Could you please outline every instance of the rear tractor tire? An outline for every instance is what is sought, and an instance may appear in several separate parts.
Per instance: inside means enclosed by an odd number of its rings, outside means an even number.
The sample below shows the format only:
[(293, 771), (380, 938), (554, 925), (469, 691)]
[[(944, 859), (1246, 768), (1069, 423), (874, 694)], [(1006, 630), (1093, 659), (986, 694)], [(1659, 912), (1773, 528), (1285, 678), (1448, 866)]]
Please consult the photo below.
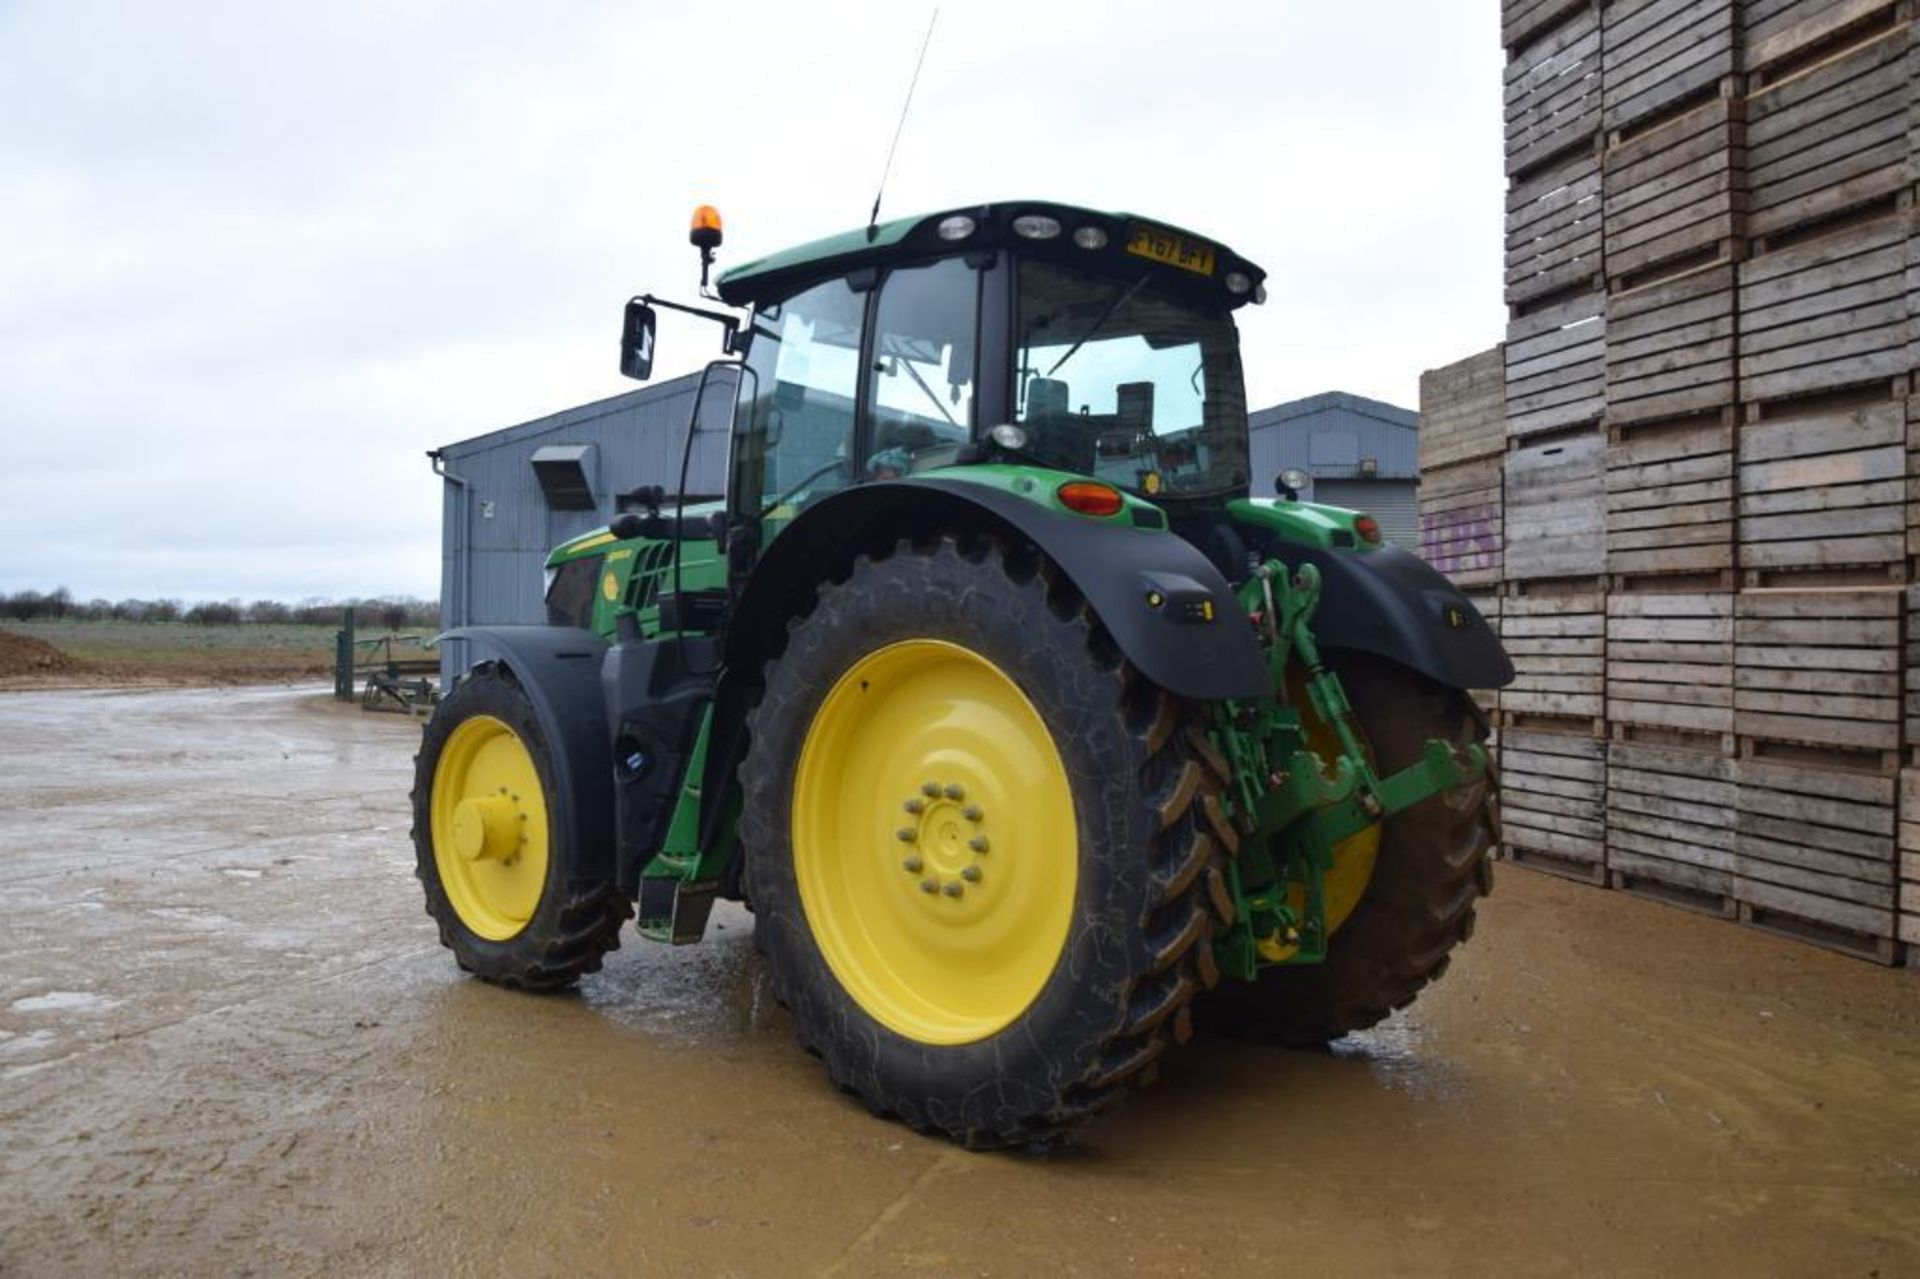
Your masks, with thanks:
[(577, 853), (551, 752), (526, 691), (508, 672), (490, 664), (476, 669), (438, 706), (427, 725), (415, 764), (412, 835), (427, 908), (461, 968), (497, 985), (535, 991), (559, 990), (600, 967), (603, 954), (618, 947), (620, 927), (632, 910), (612, 882), (583, 881), (576, 869)]
[[(1453, 950), (1472, 936), (1477, 900), (1492, 890), (1491, 851), (1496, 841), (1491, 774), (1466, 787), (1436, 795), (1382, 823), (1372, 870), (1357, 904), (1332, 933), (1324, 963), (1266, 969), (1255, 982), (1229, 982), (1206, 996), (1197, 1011), (1205, 1028), (1238, 1038), (1296, 1047), (1315, 1047), (1374, 1025), (1409, 1004), (1447, 969)], [(1384, 776), (1416, 762), (1426, 741), (1436, 738), (1464, 745), (1484, 737), (1479, 718), (1462, 692), (1436, 684), (1397, 664), (1353, 653), (1331, 658)]]
[(833, 1080), (877, 1113), (973, 1147), (1046, 1147), (1147, 1080), (1165, 1048), (1190, 1036), (1189, 1001), (1217, 976), (1209, 948), (1224, 890), (1201, 804), (1220, 784), (1190, 734), (1182, 706), (1126, 665), (1085, 603), (1033, 550), (949, 539), (858, 559), (844, 581), (822, 585), (813, 610), (790, 625), (788, 647), (767, 669), (764, 696), (751, 716), (741, 829), (747, 880), (773, 991)]

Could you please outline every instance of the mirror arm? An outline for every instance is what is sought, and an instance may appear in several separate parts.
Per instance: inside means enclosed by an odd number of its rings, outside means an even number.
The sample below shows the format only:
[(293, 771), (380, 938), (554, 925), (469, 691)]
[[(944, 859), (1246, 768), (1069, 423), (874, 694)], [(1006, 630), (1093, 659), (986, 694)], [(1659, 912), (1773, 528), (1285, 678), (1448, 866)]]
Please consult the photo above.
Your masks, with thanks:
[(741, 321), (739, 317), (722, 312), (695, 307), (647, 295), (642, 295), (635, 300), (649, 306), (668, 309), (713, 321), (724, 326), (723, 352), (729, 355), (745, 353), (745, 345), (741, 335)]

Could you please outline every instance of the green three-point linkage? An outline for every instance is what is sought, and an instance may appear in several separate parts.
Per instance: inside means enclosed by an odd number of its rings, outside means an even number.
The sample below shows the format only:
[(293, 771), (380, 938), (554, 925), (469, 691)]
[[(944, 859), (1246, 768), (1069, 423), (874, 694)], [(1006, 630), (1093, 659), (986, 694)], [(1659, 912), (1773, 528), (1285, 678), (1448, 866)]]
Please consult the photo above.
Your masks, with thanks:
[[(1377, 774), (1355, 715), (1337, 675), (1325, 667), (1311, 625), (1323, 582), (1311, 563), (1294, 572), (1275, 559), (1259, 566), (1238, 594), (1260, 634), (1275, 695), (1262, 703), (1226, 702), (1217, 708), (1213, 736), (1233, 771), (1224, 806), (1238, 836), (1238, 851), (1228, 865), (1227, 880), (1236, 910), (1235, 924), (1214, 945), (1222, 971), (1250, 980), (1263, 965), (1320, 962), (1326, 955), (1325, 876), (1332, 870), (1334, 849), (1350, 836), (1437, 793), (1483, 776), (1487, 765), (1482, 748), (1431, 740), (1417, 763), (1384, 779)], [(1315, 716), (1332, 729), (1340, 750), (1330, 766), (1308, 747), (1300, 708), (1290, 701), (1287, 668), (1295, 663), (1304, 674), (1304, 696)]]

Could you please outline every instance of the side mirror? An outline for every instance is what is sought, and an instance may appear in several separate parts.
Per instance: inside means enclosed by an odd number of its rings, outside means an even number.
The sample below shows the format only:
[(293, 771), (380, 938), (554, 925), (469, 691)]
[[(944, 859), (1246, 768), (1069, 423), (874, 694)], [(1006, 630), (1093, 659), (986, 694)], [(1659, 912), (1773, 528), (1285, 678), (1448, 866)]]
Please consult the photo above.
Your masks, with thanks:
[(626, 303), (621, 344), (620, 371), (625, 377), (644, 382), (651, 376), (657, 315), (654, 309), (637, 298)]

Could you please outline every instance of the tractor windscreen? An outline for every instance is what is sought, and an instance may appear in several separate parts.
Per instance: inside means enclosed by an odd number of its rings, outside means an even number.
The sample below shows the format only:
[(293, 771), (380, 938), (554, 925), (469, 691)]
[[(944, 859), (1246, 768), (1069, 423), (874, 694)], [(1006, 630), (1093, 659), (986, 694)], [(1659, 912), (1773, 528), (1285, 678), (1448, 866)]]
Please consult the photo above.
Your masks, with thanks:
[(1028, 454), (1060, 469), (1088, 474), (1145, 495), (1193, 496), (1246, 490), (1248, 479), (1247, 419), (1236, 329), (1228, 312), (1188, 302), (1155, 284), (1148, 273), (1130, 278), (1099, 275), (1048, 261), (1028, 260), (1020, 265), (1015, 414), (1029, 436)]

